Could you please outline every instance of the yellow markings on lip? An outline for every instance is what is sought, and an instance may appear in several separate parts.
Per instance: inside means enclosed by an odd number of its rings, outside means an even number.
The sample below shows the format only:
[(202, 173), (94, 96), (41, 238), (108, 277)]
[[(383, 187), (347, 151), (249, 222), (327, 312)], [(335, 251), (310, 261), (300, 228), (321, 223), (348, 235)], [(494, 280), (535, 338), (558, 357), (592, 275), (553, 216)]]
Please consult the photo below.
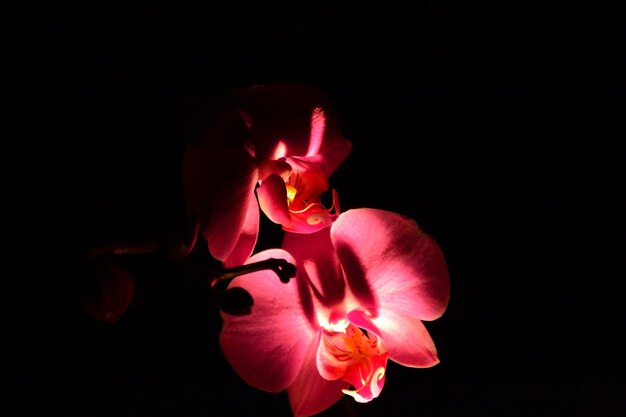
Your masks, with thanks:
[(296, 172), (292, 171), (288, 181), (285, 182), (287, 193), (287, 197), (289, 205), (293, 204), (294, 200), (299, 193), (301, 193), (304, 187), (302, 183), (302, 179), (300, 175)]
[(297, 193), (297, 191), (296, 187), (295, 187), (290, 184), (286, 183), (287, 197), (289, 204), (293, 203), (293, 201)]
[[(361, 346), (365, 343), (363, 340), (363, 333), (359, 330), (355, 330), (354, 326), (349, 326), (346, 330), (347, 336), (342, 338), (344, 342), (346, 350), (354, 354), (363, 355), (365, 353), (361, 350)], [(369, 340), (366, 341), (369, 342)]]

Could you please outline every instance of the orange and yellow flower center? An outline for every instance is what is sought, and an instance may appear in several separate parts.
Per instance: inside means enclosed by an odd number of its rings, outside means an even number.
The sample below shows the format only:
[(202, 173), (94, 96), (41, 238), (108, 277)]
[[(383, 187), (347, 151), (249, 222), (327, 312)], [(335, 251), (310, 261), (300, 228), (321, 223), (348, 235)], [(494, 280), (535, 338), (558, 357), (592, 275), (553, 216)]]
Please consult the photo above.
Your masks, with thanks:
[(324, 331), (318, 353), (318, 369), (323, 377), (330, 380), (341, 379), (351, 384), (353, 388), (343, 390), (344, 394), (351, 395), (357, 402), (367, 402), (378, 396), (383, 388), (388, 354), (386, 349), (380, 338), (349, 323), (343, 332)]
[(329, 226), (339, 213), (338, 200), (336, 192), (332, 191), (333, 202), (331, 208), (326, 208), (321, 199), (321, 194), (328, 190), (328, 183), (320, 168), (314, 164), (294, 158), (287, 158), (286, 161), (291, 168), (288, 176), (282, 175), (285, 185), (288, 209), (292, 223), (285, 230), (298, 233), (311, 233), (325, 227)]
[(288, 183), (286, 183), (287, 197), (289, 205), (293, 204), (294, 199), (297, 193), (297, 188), (292, 185)]

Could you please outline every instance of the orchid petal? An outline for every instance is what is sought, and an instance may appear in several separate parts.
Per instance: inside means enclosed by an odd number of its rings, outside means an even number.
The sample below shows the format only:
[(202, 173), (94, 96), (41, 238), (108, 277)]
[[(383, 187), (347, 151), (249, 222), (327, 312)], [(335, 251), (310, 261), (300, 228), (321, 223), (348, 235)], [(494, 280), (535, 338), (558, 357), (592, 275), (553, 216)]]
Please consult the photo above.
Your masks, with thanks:
[(259, 208), (256, 200), (253, 194), (247, 197), (248, 203), (248, 207), (246, 211), (242, 227), (237, 240), (234, 245), (233, 249), (223, 263), (225, 267), (231, 267), (241, 265), (249, 258), (252, 253), (257, 241), (259, 229)]
[(291, 217), (289, 211), (287, 196), (287, 192), (284, 180), (278, 174), (272, 174), (263, 180), (261, 184), (257, 189), (258, 200), (262, 211), (266, 214), (269, 219), (275, 223), (288, 227), (291, 225)]
[(327, 177), (336, 169), (350, 152), (351, 142), (341, 136), (338, 120), (327, 97), (321, 91), (303, 84), (282, 83), (270, 85), (261, 85), (238, 90), (232, 93), (233, 105), (239, 109), (254, 137), (259, 159), (272, 159), (277, 149), (281, 148), (281, 154), (285, 156), (298, 156), (317, 157), (316, 162)]
[(435, 345), (430, 335), (422, 322), (415, 318), (397, 313), (390, 309), (381, 309), (379, 316), (372, 319), (362, 311), (355, 310), (348, 314), (348, 320), (353, 324), (377, 335), (384, 342), (391, 360), (405, 366), (420, 368), (431, 367), (439, 363)]
[[(236, 201), (232, 201), (230, 206), (223, 208), (215, 208), (211, 213), (210, 221), (204, 231), (204, 235), (207, 240), (210, 253), (218, 260), (225, 261), (231, 254), (242, 237), (245, 227), (250, 225), (254, 220), (252, 216), (256, 216), (256, 220), (258, 225), (258, 211), (256, 199), (253, 191), (256, 181), (256, 177), (255, 172), (248, 176), (247, 183), (238, 190), (232, 190), (232, 194), (228, 197), (237, 196)], [(257, 211), (250, 214), (248, 213), (251, 209)], [(258, 227), (255, 232), (258, 234)], [(253, 240), (256, 241), (256, 235)]]
[(298, 276), (308, 282), (314, 293), (315, 298), (325, 306), (329, 307), (341, 302), (345, 293), (345, 285), (339, 261), (335, 254), (330, 237), (330, 228), (326, 228), (317, 232), (309, 234), (286, 233), (284, 237), (282, 247), (292, 255), (297, 262)]
[[(298, 183), (296, 187), (298, 190), (297, 196), (299, 200), (309, 200), (313, 198), (319, 198), (320, 195), (328, 190), (328, 182), (325, 176), (317, 165), (303, 160), (299, 158), (289, 157), (285, 160), (292, 167), (291, 175), (297, 177), (296, 182)], [(303, 208), (296, 206), (296, 210)]]
[[(354, 366), (343, 378), (350, 382), (354, 389), (343, 390), (344, 393), (351, 396), (359, 403), (366, 403), (379, 396), (384, 386), (386, 377), (386, 368), (388, 353), (377, 355), (368, 358), (361, 358), (361, 363)], [(364, 379), (364, 375), (367, 375), (368, 379)]]
[[(316, 330), (309, 323), (298, 301), (297, 283), (293, 280), (286, 284), (281, 282), (274, 272), (265, 270), (241, 276), (233, 280), (229, 288), (240, 287), (245, 289), (252, 297), (254, 301), (251, 314), (242, 316), (233, 316), (222, 313), (224, 323), (220, 337), (220, 343), (225, 357), (238, 374), (249, 384), (260, 389), (276, 393), (288, 387), (298, 375), (310, 342), (316, 338)], [(249, 259), (250, 263), (272, 258), (284, 259), (292, 264), (296, 262), (285, 250), (273, 249), (256, 254)]]
[(291, 166), (284, 160), (267, 159), (259, 163), (259, 180), (265, 180), (270, 174), (277, 174), (285, 181), (288, 179), (291, 172)]
[(337, 216), (318, 206), (314, 206), (309, 209), (298, 212), (291, 212), (291, 225), (282, 227), (285, 231), (298, 234), (309, 234), (314, 233), (331, 226), (333, 221)]
[(321, 412), (331, 406), (343, 396), (342, 390), (349, 387), (349, 383), (341, 380), (329, 381), (321, 377), (316, 364), (316, 354), (319, 343), (319, 336), (313, 339), (308, 348), (305, 358), (298, 376), (288, 388), (289, 400), (294, 416), (299, 417), (310, 416)]
[(206, 144), (191, 146), (186, 149), (183, 158), (183, 178), (188, 206), (197, 214), (203, 236), (207, 239), (212, 256), (223, 261), (230, 255), (241, 236), (244, 226), (249, 223), (248, 212), (251, 205), (250, 199), (255, 199), (254, 188), (257, 181), (257, 172), (253, 159), (243, 147), (213, 147)]
[(327, 178), (339, 167), (349, 154), (352, 148), (352, 143), (345, 139), (339, 137), (332, 139), (328, 138), (328, 142), (333, 144), (331, 145), (324, 146), (321, 152), (314, 155), (300, 156), (299, 158), (304, 161), (317, 165)]
[(435, 241), (421, 231), (413, 220), (395, 213), (373, 209), (357, 209), (348, 211), (339, 216), (331, 228), (331, 237), (345, 273), (348, 285), (362, 307), (375, 316), (379, 309), (392, 310), (396, 313), (424, 320), (433, 320), (441, 316), (446, 309), (449, 299), (449, 277), (443, 254)]

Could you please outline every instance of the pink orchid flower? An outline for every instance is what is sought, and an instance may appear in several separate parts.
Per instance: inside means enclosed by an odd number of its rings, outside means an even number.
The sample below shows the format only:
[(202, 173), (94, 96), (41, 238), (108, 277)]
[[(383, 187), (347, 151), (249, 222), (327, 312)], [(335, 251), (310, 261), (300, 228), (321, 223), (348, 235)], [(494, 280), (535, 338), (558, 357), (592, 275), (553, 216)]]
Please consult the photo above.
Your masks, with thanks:
[(341, 214), (330, 227), (311, 234), (286, 234), (282, 249), (267, 250), (251, 257), (249, 262), (272, 258), (281, 258), (296, 264), (299, 273), (287, 284), (282, 284), (270, 271), (262, 271), (235, 278), (230, 287), (243, 287), (255, 299), (250, 315), (231, 316), (222, 312), (223, 322), (220, 343), (226, 358), (240, 376), (253, 387), (272, 392), (287, 389), (293, 413), (297, 416), (309, 416), (327, 409), (344, 394), (350, 395), (360, 402), (368, 402), (380, 394), (385, 381), (387, 359), (409, 367), (431, 367), (439, 362), (435, 345), (421, 320), (434, 320), (443, 314), (449, 301), (449, 277), (443, 254), (435, 241), (421, 231), (413, 220), (392, 212), (373, 209), (355, 209)]
[[(269, 219), (282, 225), (285, 230), (300, 233), (311, 233), (328, 226), (337, 215), (336, 195), (333, 191), (334, 204), (329, 210), (322, 204), (320, 195), (328, 190), (327, 179), (347, 156), (352, 144), (341, 136), (338, 123), (327, 98), (319, 91), (306, 85), (285, 83), (252, 87), (235, 91), (228, 98), (227, 102), (213, 112), (211, 122), (207, 123), (185, 150), (183, 161), (183, 178), (188, 205), (198, 215), (203, 236), (207, 239), (210, 253), (227, 266), (239, 265), (249, 257), (257, 240), (259, 224), (259, 205)], [(259, 183), (257, 203), (255, 189)]]

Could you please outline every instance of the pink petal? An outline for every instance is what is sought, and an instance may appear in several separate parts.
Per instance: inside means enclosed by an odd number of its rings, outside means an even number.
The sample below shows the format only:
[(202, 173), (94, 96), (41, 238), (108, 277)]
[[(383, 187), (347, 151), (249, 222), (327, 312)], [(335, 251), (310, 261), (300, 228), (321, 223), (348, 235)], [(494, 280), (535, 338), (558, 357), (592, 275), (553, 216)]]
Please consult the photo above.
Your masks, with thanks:
[(262, 211), (266, 214), (269, 219), (275, 223), (288, 227), (291, 225), (291, 218), (288, 205), (286, 186), (284, 181), (278, 174), (272, 174), (263, 180), (261, 184), (257, 189), (258, 200)]
[(349, 384), (341, 380), (330, 381), (323, 379), (318, 371), (316, 364), (316, 354), (319, 342), (319, 336), (312, 340), (309, 346), (300, 372), (288, 389), (289, 400), (294, 416), (298, 417), (303, 416), (311, 416), (321, 412), (333, 405), (343, 395), (342, 390), (348, 388)]
[(319, 346), (316, 355), (317, 367), (318, 371), (323, 378), (327, 380), (336, 380), (344, 376), (348, 367), (353, 364), (351, 355), (346, 354), (345, 347), (341, 348), (341, 341), (346, 335), (340, 332), (337, 333), (324, 331), (321, 336)]
[(282, 247), (292, 255), (297, 263), (298, 277), (305, 280), (312, 287), (315, 297), (323, 306), (330, 307), (342, 301), (345, 293), (345, 284), (339, 260), (335, 254), (330, 237), (330, 228), (326, 228), (317, 232), (309, 234), (286, 233), (284, 237)]
[[(328, 190), (328, 181), (320, 169), (317, 165), (298, 158), (287, 157), (286, 162), (292, 167), (291, 176), (296, 178), (290, 178), (290, 183), (297, 182), (299, 186), (297, 196), (297, 200), (304, 200), (317, 199), (320, 195)], [(291, 208), (298, 211), (306, 206), (299, 207), (297, 206)]]
[(339, 202), (337, 192), (333, 188), (332, 193), (332, 205), (328, 208), (322, 206), (318, 198), (317, 204), (313, 204), (301, 211), (290, 211), (291, 219), (291, 227), (282, 227), (287, 232), (310, 234), (332, 225), (333, 221), (337, 218), (340, 212)]
[(259, 163), (259, 180), (265, 180), (270, 174), (277, 174), (286, 181), (291, 173), (291, 167), (288, 163), (283, 160), (267, 159)]
[(301, 157), (299, 158), (301, 159), (319, 166), (325, 177), (329, 177), (337, 169), (350, 153), (352, 146), (351, 142), (341, 137), (335, 138), (327, 138), (328, 145), (324, 146), (318, 154)]
[(447, 307), (450, 292), (448, 272), (442, 252), (436, 242), (421, 231), (413, 220), (395, 213), (373, 209), (357, 209), (348, 211), (340, 215), (331, 228), (331, 236), (346, 276), (348, 285), (363, 307), (375, 316), (379, 310), (392, 310), (396, 313), (424, 320), (433, 320), (441, 316)]
[(197, 214), (201, 231), (208, 242), (211, 254), (217, 259), (223, 261), (230, 255), (241, 236), (243, 228), (247, 223), (248, 211), (251, 205), (251, 199), (255, 199), (254, 190), (257, 180), (257, 170), (253, 159), (244, 147), (221, 147), (203, 143), (196, 146), (189, 146), (185, 151), (183, 158), (183, 179), (188, 206)]
[[(238, 374), (249, 384), (260, 389), (272, 392), (281, 391), (291, 384), (300, 370), (306, 353), (312, 340), (316, 339), (317, 330), (310, 325), (298, 301), (298, 292), (296, 280), (292, 280), (287, 284), (282, 283), (273, 271), (260, 271), (238, 277), (231, 283), (230, 287), (241, 287), (250, 293), (254, 301), (251, 314), (242, 316), (231, 316), (222, 312), (224, 322), (220, 338), (220, 343), (225, 357)], [(286, 252), (278, 248), (259, 253), (250, 258), (249, 263), (271, 258), (281, 258), (293, 263), (296, 261)]]
[(270, 85), (261, 85), (238, 90), (232, 93), (234, 104), (239, 110), (252, 131), (260, 160), (271, 158), (278, 146), (285, 146), (284, 156), (320, 156), (317, 162), (327, 178), (346, 157), (352, 144), (341, 136), (338, 120), (327, 97), (321, 91), (303, 84), (282, 83)]
[(436, 365), (439, 361), (434, 343), (423, 323), (418, 319), (397, 313), (391, 309), (381, 309), (378, 317), (371, 319), (363, 311), (353, 311), (348, 314), (349, 321), (353, 324), (377, 335), (383, 342), (388, 349), (389, 359), (405, 366), (423, 368)]
[[(353, 389), (343, 391), (344, 393), (353, 397), (357, 402), (366, 403), (379, 396), (384, 386), (386, 378), (386, 367), (388, 356), (387, 352), (382, 354), (375, 355), (367, 359), (361, 357), (361, 363), (348, 371), (344, 377), (352, 385)], [(370, 378), (364, 381), (363, 375), (368, 375)]]
[[(231, 95), (234, 105), (242, 114), (245, 121), (255, 137), (255, 143), (260, 151), (259, 159), (265, 159), (280, 141), (287, 147), (286, 155), (306, 155), (309, 145), (311, 130), (311, 118), (315, 109), (329, 103), (320, 91), (304, 84), (280, 83), (278, 84), (258, 85), (233, 91)], [(327, 120), (325, 125), (332, 124)]]
[(300, 212), (291, 212), (291, 225), (282, 227), (285, 231), (300, 234), (309, 234), (317, 232), (332, 225), (333, 219), (338, 216), (335, 214), (329, 214), (327, 210), (315, 206), (310, 209)]
[(257, 202), (253, 195), (247, 198), (249, 204), (247, 209), (242, 228), (240, 232), (239, 237), (234, 246), (233, 249), (223, 263), (225, 267), (231, 267), (241, 265), (249, 258), (252, 253), (257, 241), (259, 229), (259, 210)]

